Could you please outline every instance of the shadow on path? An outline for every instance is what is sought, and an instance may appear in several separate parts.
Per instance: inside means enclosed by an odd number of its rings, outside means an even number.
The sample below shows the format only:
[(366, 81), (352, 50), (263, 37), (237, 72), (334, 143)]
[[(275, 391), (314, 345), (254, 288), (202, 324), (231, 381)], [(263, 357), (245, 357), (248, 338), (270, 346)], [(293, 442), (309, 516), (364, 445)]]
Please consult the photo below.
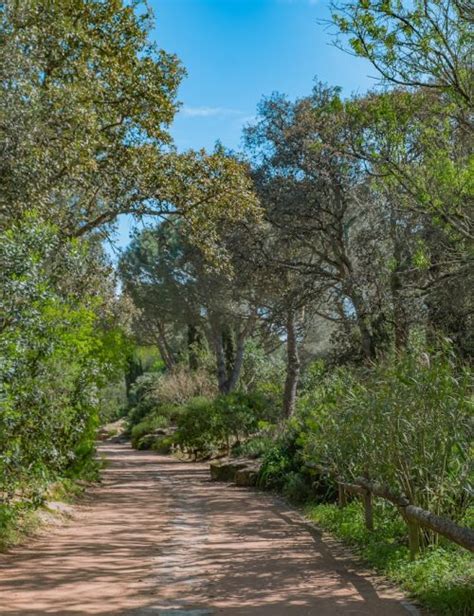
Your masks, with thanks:
[(92, 489), (72, 520), (6, 555), (0, 556), (0, 615), (82, 615), (97, 614), (113, 616), (210, 616), (224, 614), (230, 616), (336, 616), (340, 615), (407, 616), (408, 611), (394, 591), (376, 589), (368, 577), (353, 572), (322, 540), (320, 533), (305, 523), (298, 514), (271, 496), (254, 491), (211, 483), (207, 466), (183, 462), (146, 452), (137, 452), (122, 444), (106, 443), (100, 448), (109, 460), (102, 485)]

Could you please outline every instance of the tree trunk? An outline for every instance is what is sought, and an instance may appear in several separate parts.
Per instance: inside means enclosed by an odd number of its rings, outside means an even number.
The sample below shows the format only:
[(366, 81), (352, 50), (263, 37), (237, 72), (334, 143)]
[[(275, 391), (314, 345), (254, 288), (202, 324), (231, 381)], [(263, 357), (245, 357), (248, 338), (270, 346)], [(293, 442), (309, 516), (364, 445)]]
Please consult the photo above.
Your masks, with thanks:
[(208, 340), (209, 346), (213, 349), (216, 363), (216, 374), (219, 393), (224, 394), (228, 392), (226, 391), (228, 378), (227, 376), (226, 361), (224, 345), (222, 333), (222, 328), (218, 318), (210, 315), (209, 322), (209, 327), (204, 330)]
[(373, 531), (374, 529), (373, 514), (373, 510), (372, 495), (370, 491), (366, 490), (363, 496), (365, 525), (368, 530)]
[(394, 331), (394, 339), (395, 349), (398, 351), (405, 349), (407, 343), (408, 335), (406, 317), (401, 296), (401, 288), (399, 270), (392, 272), (391, 277), (391, 287), (393, 307)]
[(224, 349), (221, 331), (215, 335), (215, 346), (216, 364), (217, 372), (218, 388), (220, 393), (223, 394), (229, 393), (227, 391), (227, 386), (228, 378), (227, 380), (226, 361), (225, 353)]
[(402, 269), (401, 265), (402, 259), (402, 248), (397, 231), (397, 222), (395, 213), (392, 210), (391, 217), (390, 226), (393, 245), (393, 255), (396, 265), (390, 276), (390, 285), (393, 309), (394, 333), (394, 344), (397, 351), (403, 350), (406, 346), (408, 335), (408, 330), (406, 317), (402, 294), (402, 282), (401, 275)]
[(222, 328), (222, 339), (225, 357), (226, 365), (226, 372), (229, 376), (233, 371), (235, 359), (235, 352), (233, 332), (230, 326), (228, 324)]
[(232, 369), (229, 376), (227, 388), (228, 393), (232, 392), (236, 387), (238, 383), (243, 362), (244, 355), (245, 341), (246, 339), (245, 330), (238, 335), (235, 356), (233, 364)]
[(167, 340), (165, 330), (163, 323), (158, 322), (156, 326), (156, 341), (161, 357), (163, 360), (167, 369), (168, 370), (172, 370), (176, 363), (173, 352)]
[(188, 352), (188, 363), (190, 371), (195, 371), (198, 369), (199, 365), (197, 349), (200, 341), (199, 332), (197, 328), (194, 324), (188, 324), (187, 332)]
[(293, 308), (288, 311), (286, 326), (287, 336), (287, 364), (286, 377), (283, 400), (283, 409), (285, 417), (291, 417), (295, 411), (296, 401), (296, 395), (300, 372), (300, 364), (297, 341), (296, 328), (296, 320)]
[(376, 350), (374, 340), (369, 328), (366, 320), (364, 302), (357, 292), (352, 292), (351, 299), (355, 310), (357, 323), (361, 337), (361, 344), (363, 352), (366, 358), (371, 360), (376, 358)]
[(238, 384), (243, 363), (245, 346), (245, 342), (255, 326), (256, 318), (256, 313), (249, 315), (246, 322), (236, 334), (227, 326), (223, 328), (218, 321), (211, 322), (209, 330), (205, 330), (210, 344), (214, 351), (216, 359), (217, 376), (219, 391), (222, 394), (227, 394), (234, 390)]

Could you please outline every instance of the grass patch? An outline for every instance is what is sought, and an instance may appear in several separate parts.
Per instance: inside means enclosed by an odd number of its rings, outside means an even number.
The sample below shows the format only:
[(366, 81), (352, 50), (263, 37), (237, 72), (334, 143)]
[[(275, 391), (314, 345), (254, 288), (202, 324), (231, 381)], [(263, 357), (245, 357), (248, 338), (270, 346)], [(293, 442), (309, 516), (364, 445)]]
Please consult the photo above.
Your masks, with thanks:
[(28, 505), (20, 504), (9, 505), (1, 504), (0, 507), (0, 552), (6, 551), (7, 549), (20, 543), (28, 536), (34, 533), (39, 528), (40, 524), (39, 518), (37, 510)]
[(435, 613), (444, 616), (469, 616), (474, 613), (474, 561), (470, 553), (450, 543), (444, 543), (429, 548), (415, 561), (410, 561), (405, 527), (397, 511), (386, 503), (377, 503), (374, 510), (376, 529), (372, 532), (367, 531), (364, 525), (362, 505), (356, 500), (342, 509), (332, 504), (307, 505), (306, 514), (313, 521), (350, 545), (357, 554), (369, 565), (399, 585), (406, 591)]
[(3, 552), (16, 545), (23, 543), (30, 536), (39, 530), (44, 523), (41, 513), (48, 509), (48, 503), (57, 502), (72, 504), (83, 494), (88, 484), (99, 480), (101, 471), (105, 466), (104, 460), (97, 458), (87, 460), (81, 467), (80, 473), (73, 477), (64, 477), (50, 484), (41, 497), (34, 500), (25, 500), (8, 503), (0, 503), (0, 552)]

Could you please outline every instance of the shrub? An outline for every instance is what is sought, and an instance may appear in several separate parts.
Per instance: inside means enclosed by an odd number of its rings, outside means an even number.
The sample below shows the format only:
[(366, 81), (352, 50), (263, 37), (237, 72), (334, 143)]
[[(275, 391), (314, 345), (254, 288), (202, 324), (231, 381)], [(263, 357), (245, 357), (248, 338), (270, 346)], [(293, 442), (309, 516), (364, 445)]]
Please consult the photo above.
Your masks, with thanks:
[(131, 434), (132, 447), (136, 447), (142, 438), (146, 435), (152, 434), (159, 429), (163, 429), (169, 426), (169, 420), (166, 416), (159, 414), (154, 414), (148, 416), (141, 422), (132, 427)]
[(264, 422), (259, 422), (259, 432), (245, 441), (241, 443), (240, 442), (235, 444), (232, 449), (232, 453), (236, 456), (255, 458), (260, 458), (273, 446), (274, 440), (271, 428), (275, 428)]
[(468, 493), (469, 450), (472, 433), (472, 424), (469, 406), (471, 387), (471, 377), (467, 370), (456, 365), (447, 351), (439, 351), (430, 355), (409, 354), (392, 361), (387, 361), (359, 374), (340, 370), (335, 376), (331, 376), (319, 389), (312, 412), (306, 414), (304, 437), (306, 455), (333, 469), (335, 473), (349, 481), (360, 475), (367, 475), (389, 486), (393, 491), (405, 494), (413, 504), (423, 507), (435, 513), (458, 519), (463, 515), (469, 502)]
[(162, 437), (156, 437), (151, 447), (152, 450), (158, 453), (165, 455), (171, 453), (172, 450), (175, 444), (175, 440), (173, 436), (164, 436)]
[(235, 392), (220, 396), (213, 401), (206, 398), (195, 398), (182, 408), (180, 417), (178, 419), (178, 429), (176, 435), (176, 442), (180, 444), (182, 448), (191, 450), (195, 454), (207, 455), (219, 449), (226, 448), (229, 453), (232, 445), (236, 445), (259, 430), (259, 423), (271, 415), (267, 398), (258, 394), (249, 394), (242, 392)]
[(232, 392), (232, 393), (218, 397), (215, 402), (216, 410), (221, 422), (226, 445), (230, 448), (231, 441), (238, 443), (243, 439), (258, 431), (259, 422), (265, 420), (269, 417), (270, 413), (267, 399), (259, 393)]
[(225, 440), (225, 436), (221, 420), (214, 401), (204, 398), (193, 398), (186, 406), (184, 411), (180, 416), (177, 423), (176, 442), (184, 449), (188, 449), (197, 456), (198, 454), (205, 455), (210, 453), (220, 445)]
[(290, 421), (285, 427), (285, 429), (265, 452), (262, 459), (262, 466), (259, 474), (258, 485), (264, 489), (277, 490), (281, 492), (290, 499), (296, 502), (302, 502), (311, 496), (312, 480), (308, 470), (303, 466), (302, 453), (298, 438), (298, 424)]
[(100, 264), (91, 257), (87, 243), (65, 242), (53, 226), (42, 224), (32, 215), (0, 235), (0, 312), (6, 315), (0, 333), (0, 500), (10, 501), (14, 496), (40, 502), (42, 493), (47, 484), (66, 474), (70, 476), (89, 472), (99, 414), (99, 394), (106, 381), (115, 378), (123, 364), (126, 341), (111, 316), (101, 310), (102, 301), (97, 295), (97, 288), (87, 294), (87, 262), (90, 257), (93, 268), (100, 269)]
[(213, 398), (217, 393), (215, 381), (205, 370), (200, 370), (190, 371), (186, 365), (178, 365), (171, 371), (160, 375), (152, 384), (150, 388), (149, 395), (152, 400), (159, 404), (168, 404), (180, 406), (187, 403), (194, 398)]

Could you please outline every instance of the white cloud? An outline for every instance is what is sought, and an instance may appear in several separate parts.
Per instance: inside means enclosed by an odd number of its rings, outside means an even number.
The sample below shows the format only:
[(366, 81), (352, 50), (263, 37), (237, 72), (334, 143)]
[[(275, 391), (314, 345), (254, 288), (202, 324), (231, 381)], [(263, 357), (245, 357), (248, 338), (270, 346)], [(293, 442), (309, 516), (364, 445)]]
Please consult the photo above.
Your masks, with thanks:
[(234, 116), (238, 116), (242, 114), (242, 112), (234, 109), (225, 108), (221, 107), (193, 107), (185, 106), (179, 111), (183, 116), (190, 117), (215, 117)]

